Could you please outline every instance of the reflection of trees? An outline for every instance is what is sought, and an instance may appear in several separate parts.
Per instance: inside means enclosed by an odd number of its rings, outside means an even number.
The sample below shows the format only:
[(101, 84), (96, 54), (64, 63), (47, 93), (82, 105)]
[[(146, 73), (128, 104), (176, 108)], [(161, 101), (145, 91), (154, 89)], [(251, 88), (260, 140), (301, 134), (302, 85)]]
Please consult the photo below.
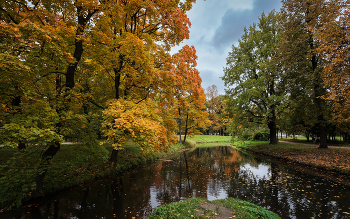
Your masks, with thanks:
[[(175, 159), (171, 162), (166, 162), (166, 165), (163, 164), (161, 172), (162, 178), (166, 179), (157, 189), (158, 196), (157, 197), (160, 203), (166, 203), (172, 201), (177, 201), (182, 197), (189, 197), (194, 196), (207, 198), (207, 186), (212, 191), (216, 191), (220, 189), (222, 185), (221, 180), (227, 180), (238, 170), (239, 166), (240, 156), (237, 150), (234, 150), (230, 147), (213, 147), (211, 148), (197, 148), (191, 151), (188, 151), (180, 156), (180, 158)], [(174, 174), (175, 172), (179, 174)]]
[[(52, 200), (46, 199), (42, 201), (46, 205), (38, 207), (34, 205), (27, 209), (23, 208), (23, 214), (16, 213), (12, 216), (7, 216), (3, 218), (20, 218), (25, 214), (31, 214), (30, 218), (87, 218), (138, 218), (147, 217), (152, 207), (150, 201), (153, 196), (158, 203), (167, 203), (194, 196), (207, 198), (209, 194), (216, 197), (220, 189), (225, 189), (229, 197), (233, 197), (252, 202), (267, 208), (277, 213), (283, 218), (332, 218), (332, 215), (337, 214), (337, 218), (346, 218), (347, 214), (342, 212), (348, 210), (350, 206), (347, 199), (350, 195), (350, 187), (340, 183), (334, 183), (315, 176), (310, 176), (275, 163), (270, 164), (265, 161), (241, 153), (228, 147), (216, 147), (214, 148), (197, 148), (171, 160), (157, 163), (144, 168), (118, 176), (111, 177), (105, 180), (99, 180), (93, 183), (80, 186), (56, 196)], [(263, 164), (269, 165), (268, 175), (258, 176), (251, 169), (239, 168), (243, 165), (248, 164), (257, 168)]]
[[(322, 178), (307, 176), (299, 172), (294, 171), (274, 163), (272, 163), (269, 170), (269, 177), (264, 176), (260, 178), (255, 175), (250, 169), (240, 169), (236, 177), (230, 181), (230, 185), (228, 191), (229, 197), (233, 197), (252, 202), (279, 214), (283, 218), (332, 218), (332, 215), (340, 215), (336, 218), (346, 218), (346, 216), (340, 209), (346, 209), (350, 206), (344, 206), (346, 202), (344, 197), (343, 206), (333, 200), (341, 198), (333, 198), (343, 191), (349, 194), (349, 190), (343, 190), (343, 186), (327, 185), (329, 182), (321, 180)], [(247, 158), (242, 155), (242, 161), (246, 161), (253, 158)], [(328, 190), (325, 188), (332, 188), (332, 190)]]

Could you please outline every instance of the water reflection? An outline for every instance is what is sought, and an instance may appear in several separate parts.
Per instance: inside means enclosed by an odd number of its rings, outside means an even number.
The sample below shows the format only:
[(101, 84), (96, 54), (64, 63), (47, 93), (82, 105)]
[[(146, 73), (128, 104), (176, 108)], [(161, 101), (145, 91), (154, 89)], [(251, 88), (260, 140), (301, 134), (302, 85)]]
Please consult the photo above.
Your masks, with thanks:
[(178, 154), (175, 158), (156, 163), (122, 175), (109, 178), (86, 184), (44, 199), (28, 207), (0, 213), (0, 218), (33, 219), (48, 218), (52, 219), (71, 218), (83, 219), (90, 218), (146, 218), (155, 207), (161, 204), (186, 199), (190, 197), (202, 197), (211, 200), (232, 197), (253, 202), (277, 213), (283, 218), (348, 218), (350, 210), (350, 204), (347, 200), (350, 187), (346, 184), (350, 182), (348, 178), (329, 178), (319, 177), (314, 173), (307, 173), (301, 170), (296, 170), (290, 166), (268, 161), (240, 152), (229, 147), (213, 147), (211, 148), (199, 148)]

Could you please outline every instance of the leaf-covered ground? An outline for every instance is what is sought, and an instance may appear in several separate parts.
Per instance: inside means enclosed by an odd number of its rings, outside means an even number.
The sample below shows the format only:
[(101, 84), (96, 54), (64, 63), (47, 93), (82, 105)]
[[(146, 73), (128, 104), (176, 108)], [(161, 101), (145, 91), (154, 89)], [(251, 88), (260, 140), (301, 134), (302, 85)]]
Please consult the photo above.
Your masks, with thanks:
[(263, 144), (246, 146), (239, 146), (239, 147), (253, 151), (253, 152), (288, 160), (294, 162), (324, 169), (329, 170), (335, 171), (346, 174), (350, 174), (350, 149), (347, 147), (330, 147), (326, 149), (319, 149), (316, 145), (312, 145), (284, 143), (281, 142), (276, 145), (271, 145), (267, 143)]

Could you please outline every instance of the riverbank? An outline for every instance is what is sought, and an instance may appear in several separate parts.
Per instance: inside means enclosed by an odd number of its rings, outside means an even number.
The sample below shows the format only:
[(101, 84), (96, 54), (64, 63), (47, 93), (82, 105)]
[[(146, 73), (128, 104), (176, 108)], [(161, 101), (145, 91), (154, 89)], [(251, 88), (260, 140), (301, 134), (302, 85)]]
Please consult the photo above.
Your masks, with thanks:
[(349, 147), (330, 146), (329, 148), (325, 149), (319, 149), (317, 145), (307, 144), (303, 142), (299, 143), (295, 141), (291, 142), (280, 142), (276, 145), (271, 145), (267, 142), (251, 142), (237, 145), (236, 147), (251, 153), (262, 155), (274, 158), (283, 160), (289, 163), (296, 163), (302, 165), (320, 169), (334, 172), (342, 174), (350, 175), (350, 152)]
[[(53, 157), (45, 178), (42, 189), (42, 194), (46, 195), (67, 189), (97, 179), (120, 173), (157, 160), (165, 156), (190, 147), (190, 144), (176, 144), (171, 146), (167, 152), (162, 152), (145, 156), (137, 145), (130, 143), (124, 145), (124, 149), (119, 151), (116, 166), (108, 162), (109, 155), (113, 149), (111, 145), (107, 144), (97, 144), (92, 147), (80, 144), (62, 144), (58, 153)], [(40, 156), (38, 148), (29, 148), (25, 151), (19, 152), (17, 148), (7, 147), (0, 147), (0, 208), (17, 207), (21, 206), (23, 200), (30, 196), (30, 189), (34, 182), (34, 175), (33, 168), (39, 161)]]
[[(91, 147), (80, 144), (62, 144), (59, 152), (54, 156), (52, 160), (44, 181), (43, 186), (42, 194), (45, 195), (83, 184), (96, 179), (106, 177), (115, 174), (119, 174), (123, 172), (160, 159), (182, 150), (195, 147), (199, 144), (195, 141), (205, 142), (211, 146), (216, 146), (224, 142), (228, 143), (230, 137), (214, 136), (196, 136), (192, 137), (188, 137), (185, 144), (176, 144), (171, 146), (167, 152), (162, 152), (145, 156), (138, 146), (129, 142), (118, 154), (117, 163), (115, 166), (108, 162), (109, 155), (113, 149), (111, 145), (107, 144), (97, 144)], [(34, 182), (34, 174), (32, 166), (37, 164), (41, 149), (28, 147), (25, 152), (18, 152), (18, 148), (8, 147), (0, 147), (0, 208), (19, 206), (22, 204), (22, 200), (30, 196), (30, 189)]]
[(211, 201), (201, 198), (191, 198), (186, 200), (163, 205), (155, 209), (155, 210), (148, 219), (153, 219), (166, 218), (171, 219), (173, 218), (180, 219), (197, 218), (195, 219), (204, 218), (220, 218), (225, 219), (229, 218), (242, 219), (253, 219), (257, 218), (266, 219), (279, 219), (280, 217), (276, 214), (264, 208), (248, 202), (232, 198), (222, 199)]

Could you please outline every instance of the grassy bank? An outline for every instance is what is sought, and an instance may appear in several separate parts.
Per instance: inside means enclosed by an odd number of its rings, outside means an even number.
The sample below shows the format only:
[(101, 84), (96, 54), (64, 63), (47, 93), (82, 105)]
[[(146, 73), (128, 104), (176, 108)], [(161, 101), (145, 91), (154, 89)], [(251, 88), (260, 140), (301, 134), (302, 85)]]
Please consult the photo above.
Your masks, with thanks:
[(163, 205), (155, 209), (155, 210), (149, 218), (150, 219), (170, 219), (175, 218), (179, 219), (198, 218), (217, 218), (218, 216), (221, 218), (230, 218), (253, 219), (257, 218), (266, 219), (277, 219), (280, 217), (272, 212), (264, 208), (251, 203), (231, 198), (223, 199), (219, 200), (211, 201), (201, 198), (191, 198), (186, 200)]
[[(155, 160), (164, 156), (188, 147), (187, 145), (177, 144), (171, 146), (168, 152), (164, 152), (153, 154), (146, 156), (142, 154), (140, 148), (136, 145), (129, 143), (118, 153), (117, 164), (114, 166), (108, 162), (109, 155), (113, 148), (110, 144), (96, 145), (91, 147), (80, 144), (72, 144), (68, 145), (62, 144), (59, 152), (53, 157), (45, 178), (43, 185), (43, 194), (47, 194), (61, 190), (87, 182), (94, 179), (120, 173), (129, 169)], [(33, 187), (34, 179), (36, 172), (35, 168), (39, 162), (41, 150), (38, 150), (38, 147), (29, 148), (24, 152), (18, 152), (17, 148), (5, 147), (0, 147), (0, 208), (15, 206), (20, 206), (22, 200), (29, 196), (30, 192)]]
[(322, 169), (331, 171), (335, 171), (344, 174), (350, 174), (350, 150), (346, 148), (335, 148), (319, 149), (317, 146), (300, 144), (279, 143), (276, 145), (271, 145), (267, 142), (254, 142), (238, 145), (236, 147), (240, 148), (251, 151), (251, 152), (285, 160), (302, 164)]

